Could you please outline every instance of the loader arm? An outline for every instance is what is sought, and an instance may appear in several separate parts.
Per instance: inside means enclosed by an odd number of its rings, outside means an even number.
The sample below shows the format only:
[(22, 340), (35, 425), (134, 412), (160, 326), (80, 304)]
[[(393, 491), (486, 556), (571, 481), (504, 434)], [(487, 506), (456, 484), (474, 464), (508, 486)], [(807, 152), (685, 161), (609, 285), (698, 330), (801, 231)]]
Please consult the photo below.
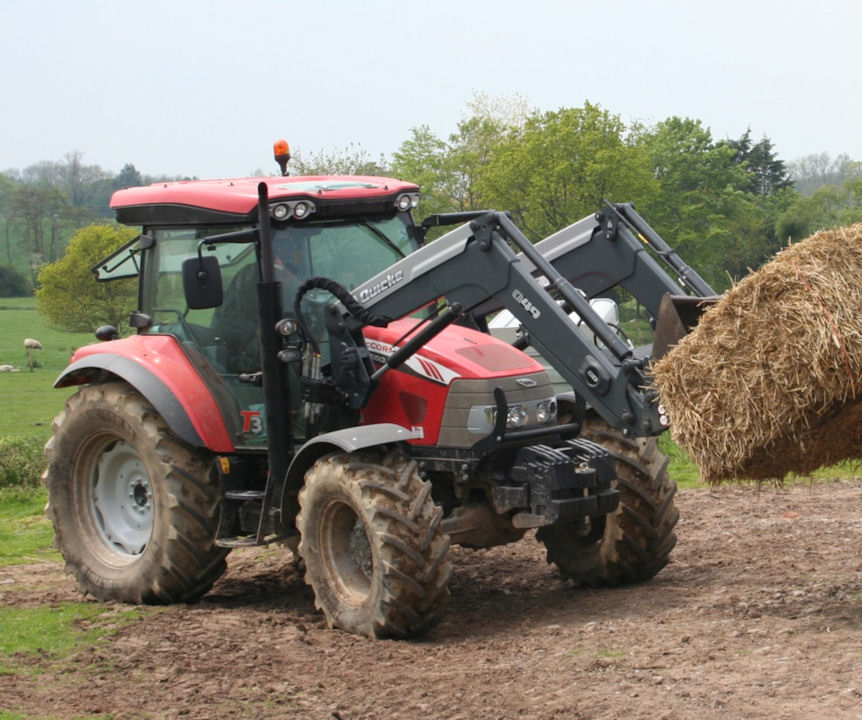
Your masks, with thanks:
[[(635, 210), (631, 204), (610, 205), (599, 212), (561, 230), (536, 244), (536, 249), (565, 277), (590, 298), (619, 285), (628, 290), (654, 317), (658, 316), (663, 295), (681, 296), (689, 293), (699, 297), (709, 297), (715, 294), (711, 287), (657, 234)], [(661, 257), (678, 278), (678, 282), (673, 279), (647, 249)]]
[[(677, 254), (636, 211), (632, 204), (607, 205), (601, 212), (586, 217), (536, 243), (534, 247), (562, 276), (591, 298), (619, 285), (628, 290), (653, 317), (658, 317), (664, 296), (681, 297), (688, 295), (709, 300), (716, 295), (713, 289), (689, 266)], [(498, 311), (501, 307), (491, 299), (476, 309), (477, 315)], [(541, 277), (542, 272), (521, 252), (518, 257), (535, 277)], [(662, 258), (668, 267), (679, 278), (677, 283), (648, 250)]]
[[(553, 268), (591, 299), (617, 286), (627, 289), (656, 321), (654, 342), (649, 354), (654, 361), (662, 356), (696, 325), (702, 312), (717, 300), (715, 292), (637, 212), (630, 203), (607, 206), (598, 213), (584, 218), (540, 241), (534, 247)], [(494, 297), (473, 310), (475, 317), (483, 317), (502, 308)], [(523, 252), (517, 256), (541, 283), (543, 274)], [(667, 273), (669, 269), (677, 279)]]
[[(352, 293), (368, 311), (378, 316), (397, 318), (405, 316), (445, 296), (450, 305), (459, 305), (465, 314), (487, 303), (508, 308), (529, 333), (533, 344), (545, 358), (608, 423), (627, 435), (644, 436), (658, 434), (666, 428), (668, 419), (659, 412), (653, 392), (644, 389), (647, 384), (640, 362), (633, 357), (630, 349), (595, 312), (584, 297), (539, 253), (504, 213), (489, 212), (459, 227), (400, 261), (355, 289)], [(604, 346), (599, 347), (581, 334), (557, 300), (562, 299), (576, 310)], [(545, 288), (530, 274), (536, 269), (548, 280)], [(520, 258), (509, 245), (521, 250)]]

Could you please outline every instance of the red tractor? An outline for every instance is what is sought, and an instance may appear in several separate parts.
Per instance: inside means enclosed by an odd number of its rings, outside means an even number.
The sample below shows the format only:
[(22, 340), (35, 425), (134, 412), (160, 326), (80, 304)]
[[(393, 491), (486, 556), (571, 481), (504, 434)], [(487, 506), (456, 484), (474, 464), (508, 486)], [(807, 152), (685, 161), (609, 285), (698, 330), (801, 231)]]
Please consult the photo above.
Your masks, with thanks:
[[(452, 568), (446, 554), (451, 542), (478, 549), (519, 540), (531, 528), (565, 578), (590, 586), (647, 580), (663, 567), (675, 542), (674, 486), (654, 437), (667, 428), (667, 418), (648, 384), (650, 348), (634, 349), (594, 311), (588, 299), (619, 285), (630, 290), (674, 337), (685, 331), (675, 307), (690, 305), (713, 293), (628, 205), (610, 206), (533, 246), (503, 212), (478, 212), (431, 216), (418, 226), (410, 215), (420, 198), (417, 185), (382, 177), (292, 177), (286, 175), (264, 178), (163, 183), (118, 191), (110, 202), (120, 223), (143, 227), (142, 234), (94, 268), (99, 281), (139, 276), (139, 301), (129, 321), (137, 333), (122, 340), (110, 325), (97, 330), (98, 343), (79, 349), (55, 385), (80, 387), (57, 418), (47, 447), (49, 508), (60, 550), (83, 590), (99, 598), (138, 603), (189, 602), (203, 596), (223, 572), (231, 548), (282, 542), (303, 558), (307, 580), (330, 625), (372, 637), (414, 635), (435, 624), (445, 607)], [(503, 308), (519, 319), (521, 332), (513, 345), (490, 335), (486, 319)], [(545, 367), (521, 350), (529, 342), (572, 389), (555, 393)], [(428, 228), (456, 225), (436, 241), (424, 243)], [(681, 281), (672, 280), (653, 255), (668, 262)]]

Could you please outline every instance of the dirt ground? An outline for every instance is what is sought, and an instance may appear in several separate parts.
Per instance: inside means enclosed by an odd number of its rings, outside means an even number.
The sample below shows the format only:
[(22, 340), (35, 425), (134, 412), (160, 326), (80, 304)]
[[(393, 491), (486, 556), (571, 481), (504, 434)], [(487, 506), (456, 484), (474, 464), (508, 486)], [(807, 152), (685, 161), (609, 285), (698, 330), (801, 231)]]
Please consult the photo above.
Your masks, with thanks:
[[(18, 674), (0, 676), (0, 708), (29, 717), (75, 718), (103, 714), (116, 718), (303, 718), (316, 719), (427, 718), (708, 719), (797, 718), (862, 719), (862, 478), (840, 482), (787, 488), (728, 487), (679, 491), (679, 539), (670, 565), (649, 583), (617, 589), (581, 590), (566, 586), (546, 563), (542, 547), (530, 537), (515, 545), (480, 552), (453, 549), (452, 603), (443, 622), (421, 641), (373, 641), (328, 630), (286, 549), (273, 548), (233, 552), (228, 572), (200, 604), (147, 611), (142, 619), (121, 627), (110, 638), (65, 660), (25, 659)], [(80, 598), (73, 582), (56, 563), (0, 569), (0, 603), (21, 606), (45, 605)]]

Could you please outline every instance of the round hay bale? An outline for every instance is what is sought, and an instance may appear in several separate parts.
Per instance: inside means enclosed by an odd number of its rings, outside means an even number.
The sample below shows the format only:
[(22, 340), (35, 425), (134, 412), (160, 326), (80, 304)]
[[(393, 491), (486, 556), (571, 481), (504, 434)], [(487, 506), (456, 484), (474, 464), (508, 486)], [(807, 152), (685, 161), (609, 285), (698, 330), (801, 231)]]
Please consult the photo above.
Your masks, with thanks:
[(862, 456), (862, 224), (819, 233), (778, 253), (773, 260), (741, 281), (704, 315), (697, 327), (654, 366), (655, 384), (670, 415), (673, 438), (686, 449), (699, 468), (703, 480), (714, 483), (730, 479), (782, 479), (788, 472), (804, 474), (824, 465)]

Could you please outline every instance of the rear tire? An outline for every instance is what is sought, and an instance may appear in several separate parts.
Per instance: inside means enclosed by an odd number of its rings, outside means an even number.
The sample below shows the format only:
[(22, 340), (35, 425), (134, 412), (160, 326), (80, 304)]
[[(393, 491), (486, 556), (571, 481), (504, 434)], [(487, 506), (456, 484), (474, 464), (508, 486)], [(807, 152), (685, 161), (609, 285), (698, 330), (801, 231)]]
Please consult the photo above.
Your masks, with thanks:
[(199, 599), (224, 572), (227, 550), (215, 546), (219, 493), (210, 453), (190, 447), (174, 435), (165, 422), (141, 395), (122, 382), (85, 386), (69, 399), (53, 425), (54, 435), (45, 447), (48, 464), (43, 480), (49, 495), (48, 514), (54, 525), (56, 542), (65, 559), (67, 569), (74, 575), (83, 591), (100, 599), (136, 603), (190, 602)]
[(420, 479), (415, 462), (406, 460), (395, 450), (382, 458), (371, 453), (335, 454), (321, 459), (308, 471), (299, 497), (300, 511), (296, 521), (300, 534), (299, 553), (306, 565), (306, 581), (314, 590), (316, 607), (324, 612), (329, 626), (373, 638), (414, 636), (427, 630), (438, 621), (449, 598), (448, 583), (452, 570), (446, 558), (450, 538), (441, 530), (442, 510), (431, 499), (431, 483)]
[(654, 576), (667, 564), (669, 555), (676, 543), (674, 529), (679, 517), (674, 501), (676, 485), (667, 474), (667, 457), (658, 450), (656, 438), (630, 439), (599, 420), (586, 420), (583, 425), (581, 436), (604, 446), (615, 459), (618, 478), (613, 485), (620, 491), (620, 505), (614, 512), (586, 523), (570, 523), (541, 528), (536, 537), (546, 545), (548, 562), (557, 565), (563, 577), (583, 586), (610, 586), (646, 580)]

